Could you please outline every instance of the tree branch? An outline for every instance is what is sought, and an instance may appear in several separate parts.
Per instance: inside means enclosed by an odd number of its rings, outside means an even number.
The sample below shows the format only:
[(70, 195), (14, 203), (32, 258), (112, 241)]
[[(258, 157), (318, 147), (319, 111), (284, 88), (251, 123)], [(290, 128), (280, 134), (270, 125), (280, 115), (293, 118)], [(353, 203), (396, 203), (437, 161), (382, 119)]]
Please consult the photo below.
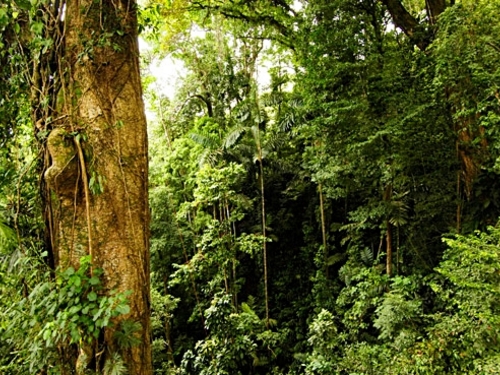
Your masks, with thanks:
[(392, 17), (394, 22), (396, 26), (400, 28), (408, 37), (413, 38), (416, 30), (419, 25), (417, 21), (406, 9), (399, 0), (380, 0), (387, 8)]
[(426, 5), (427, 11), (431, 25), (435, 25), (437, 23), (437, 19), (440, 14), (446, 9), (446, 0), (426, 0)]
[[(432, 36), (431, 32), (425, 28), (426, 25), (418, 22), (407, 10), (403, 5), (400, 0), (380, 0), (381, 3), (385, 5), (391, 16), (395, 25), (401, 29), (421, 50), (425, 50), (431, 42)], [(426, 8), (430, 26), (436, 25), (439, 15), (443, 13), (447, 7), (447, 3), (446, 0), (425, 0)], [(451, 0), (450, 2), (450, 6), (454, 5), (455, 1)]]
[[(277, 31), (277, 37), (269, 37), (269, 39), (273, 39), (293, 50), (296, 49), (291, 41), (293, 38), (293, 30), (280, 21), (271, 14), (260, 12), (255, 8), (252, 15), (239, 9), (233, 1), (229, 2), (235, 6), (228, 6), (223, 3), (219, 4), (208, 4), (208, 5), (201, 1), (192, 1), (192, 5), (196, 8), (204, 10), (211, 10), (229, 19), (236, 19), (255, 25), (260, 25), (264, 24)], [(295, 14), (295, 12), (290, 8), (286, 9)]]
[(410, 14), (402, 4), (400, 0), (379, 0), (384, 4), (391, 15), (392, 18), (395, 25), (401, 29), (421, 50), (425, 50), (429, 44), (428, 36), (420, 30), (422, 28), (418, 21)]

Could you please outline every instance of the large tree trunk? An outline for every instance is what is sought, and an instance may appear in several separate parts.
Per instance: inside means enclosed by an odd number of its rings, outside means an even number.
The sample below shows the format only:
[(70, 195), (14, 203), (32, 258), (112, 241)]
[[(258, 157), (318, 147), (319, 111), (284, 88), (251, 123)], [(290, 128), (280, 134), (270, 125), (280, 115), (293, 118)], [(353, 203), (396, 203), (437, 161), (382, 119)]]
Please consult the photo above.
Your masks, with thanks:
[[(129, 374), (152, 374), (149, 322), (149, 232), (147, 135), (139, 69), (137, 36), (136, 7), (134, 0), (81, 0), (66, 2), (62, 46), (57, 57), (62, 86), (59, 91), (47, 144), (50, 157), (50, 166), (45, 173), (45, 179), (51, 191), (51, 237), (56, 265), (62, 268), (78, 267), (80, 256), (90, 255), (93, 266), (103, 269), (104, 294), (114, 289), (120, 292), (129, 291), (130, 314), (117, 318), (112, 328), (108, 327), (93, 349), (93, 360), (84, 363), (100, 370), (108, 357), (118, 353), (126, 364)], [(113, 332), (124, 318), (140, 323), (141, 329), (134, 334), (141, 344), (130, 347), (117, 345)], [(88, 353), (91, 348), (79, 348)]]

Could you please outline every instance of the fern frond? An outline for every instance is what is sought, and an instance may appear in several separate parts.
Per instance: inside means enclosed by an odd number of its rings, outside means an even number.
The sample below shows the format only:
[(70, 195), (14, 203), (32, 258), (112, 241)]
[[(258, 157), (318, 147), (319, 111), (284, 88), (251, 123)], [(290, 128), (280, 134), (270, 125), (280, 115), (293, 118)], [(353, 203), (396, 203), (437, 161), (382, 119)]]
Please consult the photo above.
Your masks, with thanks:
[(105, 375), (123, 375), (127, 374), (127, 369), (125, 364), (123, 360), (119, 354), (117, 353), (113, 353), (111, 357), (107, 359), (104, 366), (103, 373)]
[(374, 256), (373, 252), (370, 248), (366, 247), (361, 250), (360, 255), (361, 260), (366, 266), (370, 266), (373, 265), (374, 260)]

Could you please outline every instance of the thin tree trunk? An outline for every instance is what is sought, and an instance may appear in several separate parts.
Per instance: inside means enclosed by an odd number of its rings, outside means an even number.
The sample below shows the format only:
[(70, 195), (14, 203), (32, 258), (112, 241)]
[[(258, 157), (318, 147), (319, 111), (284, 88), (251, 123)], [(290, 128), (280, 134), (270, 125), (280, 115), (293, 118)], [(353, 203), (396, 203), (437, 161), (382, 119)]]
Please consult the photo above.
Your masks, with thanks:
[[(237, 287), (236, 283), (237, 279), (236, 272), (236, 253), (235, 251), (231, 260), (232, 266), (232, 295), (233, 303), (236, 313), (238, 310)], [(236, 229), (234, 221), (231, 222), (230, 208), (226, 197), (225, 202), (226, 214), (228, 222), (230, 237), (231, 235), (231, 241), (230, 243), (233, 251), (235, 250), (236, 234)]]
[(262, 224), (263, 246), (263, 257), (264, 279), (265, 306), (266, 318), (265, 317), (266, 324), (266, 328), (269, 329), (269, 307), (268, 284), (267, 252), (266, 222), (265, 199), (264, 176), (263, 174), (262, 149), (260, 142), (260, 132), (261, 131), (257, 130), (257, 138), (256, 142), (258, 154), (259, 168), (259, 178), (261, 194), (261, 212)]
[(268, 284), (268, 278), (267, 255), (267, 245), (266, 226), (265, 209), (264, 180), (263, 173), (262, 160), (261, 158), (259, 163), (260, 173), (261, 196), (262, 218), (262, 224), (263, 246), (263, 257), (264, 277), (265, 299), (266, 321), (266, 328), (269, 329), (269, 307)]
[(328, 255), (327, 241), (326, 234), (326, 226), (324, 210), (324, 202), (322, 190), (322, 184), (319, 184), (318, 186), (320, 202), (321, 225), (322, 233), (322, 238), (324, 257), (324, 264), (325, 262), (324, 269), (325, 277), (328, 278), (328, 263), (327, 265)]
[(459, 234), (461, 230), (461, 179), (461, 173), (460, 169), (457, 173), (456, 193), (457, 197), (456, 219), (456, 232)]
[(388, 219), (386, 222), (387, 227), (386, 234), (386, 272), (388, 276), (392, 276), (392, 227)]
[[(174, 345), (171, 333), (171, 322), (168, 316), (165, 320), (165, 326), (164, 324), (165, 333), (165, 337), (167, 345), (167, 357), (169, 361), (173, 364), (175, 360), (174, 357), (174, 351), (173, 349)], [(165, 297), (169, 295), (168, 286), (168, 276), (164, 274), (163, 281)]]
[[(393, 259), (392, 252), (392, 226), (390, 222), (390, 218), (389, 213), (386, 222), (386, 272), (388, 276), (392, 276), (392, 257)], [(389, 205), (392, 197), (392, 184), (390, 183), (385, 187), (384, 196), (384, 201)]]
[(396, 272), (399, 276), (400, 272), (400, 227), (398, 224), (397, 229), (397, 233), (396, 252)]

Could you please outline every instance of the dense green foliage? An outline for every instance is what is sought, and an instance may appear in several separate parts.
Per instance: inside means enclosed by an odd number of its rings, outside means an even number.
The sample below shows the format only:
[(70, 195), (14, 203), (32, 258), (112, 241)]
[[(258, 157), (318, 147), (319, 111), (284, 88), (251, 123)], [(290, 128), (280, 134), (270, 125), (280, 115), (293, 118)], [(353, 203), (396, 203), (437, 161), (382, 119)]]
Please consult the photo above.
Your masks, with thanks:
[[(500, 1), (466, 0), (448, 3), (435, 25), (426, 18), (424, 1), (402, 1), (410, 13), (419, 20), (428, 45), (422, 48), (395, 26), (384, 1), (367, 0), (249, 1), (154, 1), (146, 2), (140, 12), (142, 37), (148, 40), (153, 58), (174, 58), (186, 71), (173, 97), (162, 95), (162, 81), (152, 76), (144, 77), (144, 90), (150, 113), (150, 165), (152, 322), (155, 374), (315, 374), (496, 374), (500, 372), (500, 230), (496, 224), (500, 214), (500, 64)], [(12, 65), (0, 81), (2, 125), (0, 143), (0, 373), (24, 375), (43, 368), (58, 374), (58, 345), (84, 340), (109, 324), (109, 318), (127, 312), (126, 295), (99, 296), (99, 278), (86, 268), (53, 273), (43, 228), (43, 214), (38, 196), (37, 153), (44, 135), (34, 142), (22, 75)], [(20, 32), (16, 5), (0, 6), (0, 30), (7, 36)], [(122, 345), (132, 345), (134, 326), (125, 322), (118, 340)], [(0, 59), (16, 59), (18, 51), (14, 48)], [(8, 83), (11, 78), (19, 88), (17, 95)]]

